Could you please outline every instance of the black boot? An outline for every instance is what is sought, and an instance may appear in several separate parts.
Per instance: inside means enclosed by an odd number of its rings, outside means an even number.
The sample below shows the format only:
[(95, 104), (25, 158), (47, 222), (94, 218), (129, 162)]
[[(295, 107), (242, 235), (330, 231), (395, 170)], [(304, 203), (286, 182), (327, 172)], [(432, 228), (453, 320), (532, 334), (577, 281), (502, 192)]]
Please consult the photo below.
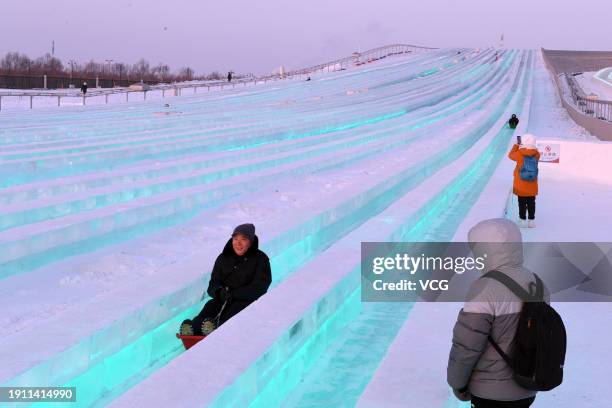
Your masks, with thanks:
[(194, 334), (194, 329), (192, 324), (192, 320), (188, 319), (182, 322), (180, 328), (180, 335), (189, 336), (193, 336)]

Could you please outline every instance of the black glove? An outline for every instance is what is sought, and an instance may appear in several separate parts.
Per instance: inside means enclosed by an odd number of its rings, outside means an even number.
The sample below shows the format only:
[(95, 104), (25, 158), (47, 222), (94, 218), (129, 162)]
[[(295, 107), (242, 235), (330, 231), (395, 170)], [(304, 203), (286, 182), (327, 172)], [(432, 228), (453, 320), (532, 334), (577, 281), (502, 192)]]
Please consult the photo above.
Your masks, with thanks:
[(465, 388), (460, 390), (457, 389), (453, 389), (453, 394), (454, 392), (455, 397), (461, 401), (469, 401), (471, 400), (471, 396), (470, 392), (466, 389)]
[(228, 302), (231, 300), (231, 295), (229, 289), (226, 287), (222, 287), (216, 290), (216, 297), (219, 301), (223, 303)]

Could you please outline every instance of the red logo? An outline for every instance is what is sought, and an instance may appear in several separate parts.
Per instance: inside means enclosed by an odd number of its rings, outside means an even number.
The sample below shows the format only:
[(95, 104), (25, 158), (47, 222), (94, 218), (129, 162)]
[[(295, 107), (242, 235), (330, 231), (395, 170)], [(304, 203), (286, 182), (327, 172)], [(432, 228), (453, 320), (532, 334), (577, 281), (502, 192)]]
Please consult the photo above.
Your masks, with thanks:
[(549, 152), (552, 150), (550, 146), (548, 144), (545, 148), (546, 151)]

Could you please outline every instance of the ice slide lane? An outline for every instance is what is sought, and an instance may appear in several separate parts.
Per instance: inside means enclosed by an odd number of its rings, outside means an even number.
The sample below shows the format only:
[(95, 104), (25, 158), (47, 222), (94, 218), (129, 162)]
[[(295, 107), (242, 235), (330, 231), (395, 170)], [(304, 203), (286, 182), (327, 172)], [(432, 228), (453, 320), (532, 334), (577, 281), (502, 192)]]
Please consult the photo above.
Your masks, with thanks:
[[(144, 160), (159, 160), (166, 159), (187, 154), (191, 155), (200, 152), (240, 149), (249, 148), (249, 141), (256, 146), (265, 143), (271, 143), (285, 139), (291, 139), (316, 135), (321, 132), (328, 132), (338, 128), (347, 127), (347, 122), (342, 123), (337, 121), (321, 130), (313, 130), (311, 125), (301, 129), (288, 125), (296, 122), (301, 123), (305, 118), (291, 117), (283, 122), (288, 126), (287, 130), (280, 129), (262, 136), (257, 134), (256, 130), (249, 129), (247, 133), (233, 137), (229, 139), (216, 137), (217, 143), (211, 144), (209, 140), (211, 136), (188, 137), (188, 139), (178, 143), (167, 138), (158, 143), (152, 142), (128, 150), (119, 148), (107, 149), (87, 154), (69, 153), (53, 157), (42, 158), (38, 160), (7, 160), (0, 164), (0, 169), (7, 174), (3, 181), (4, 185), (18, 184), (29, 181), (76, 174), (119, 165), (124, 166), (128, 164)], [(388, 114), (387, 106), (382, 105), (371, 111), (372, 115), (384, 116)], [(351, 117), (346, 110), (337, 110), (330, 112), (340, 117)], [(354, 120), (348, 124), (360, 123), (364, 122), (362, 114), (357, 115), (353, 114)], [(239, 137), (254, 133), (256, 136)], [(311, 120), (316, 123), (315, 118), (307, 118)], [(358, 106), (362, 111), (364, 106)], [(14, 154), (6, 157), (11, 158)]]
[[(338, 308), (358, 284), (359, 277), (358, 273), (343, 281), (345, 272), (338, 272), (338, 260), (348, 255), (353, 255), (352, 259), (358, 259), (359, 248), (355, 248), (355, 242), (377, 236), (394, 224), (393, 217), (375, 218), (366, 227), (360, 226), (360, 235), (353, 234), (336, 243), (304, 268), (293, 274), (276, 289), (224, 326), (223, 330), (189, 353), (190, 357), (183, 355), (120, 398), (113, 406), (124, 407), (145, 403), (154, 399), (162, 404), (180, 398), (188, 405), (192, 403), (203, 405), (212, 403), (211, 396), (225, 390), (215, 402), (220, 406), (246, 406), (273, 377), (299, 381), (300, 377), (289, 374), (276, 376), (280, 366), (293, 356), (296, 349), (303, 345), (307, 337), (322, 324), (331, 321), (326, 318)], [(432, 186), (423, 186), (420, 191), (393, 206), (401, 214), (408, 212), (404, 207), (413, 208), (416, 200), (422, 205), (430, 198)], [(178, 367), (185, 370), (184, 385), (176, 384), (169, 388), (163, 385)], [(300, 367), (311, 361), (312, 354), (302, 354), (296, 366)], [(216, 371), (207, 376), (207, 367), (214, 367), (218, 364), (224, 367), (225, 376)], [(241, 354), (225, 352), (234, 343), (243, 345)], [(271, 387), (279, 394), (286, 393), (285, 383), (277, 383), (278, 387)], [(203, 387), (209, 392), (197, 396), (188, 390)], [(263, 321), (256, 319), (256, 315), (274, 315), (276, 319)], [(320, 345), (310, 342), (305, 347), (315, 351)], [(229, 386), (234, 374), (242, 373), (239, 379)], [(500, 128), (506, 122), (504, 118), (495, 121)], [(327, 271), (313, 280), (315, 271)], [(447, 181), (451, 181), (456, 170), (446, 176)], [(323, 338), (330, 335), (329, 331), (322, 331)], [(285, 311), (281, 317), (276, 312), (281, 309)], [(249, 342), (244, 336), (245, 331), (249, 333)], [(311, 304), (312, 299), (320, 299), (318, 303)], [(497, 130), (490, 130), (491, 135), (497, 134)], [(347, 246), (352, 246), (351, 250), (347, 255)], [(328, 296), (319, 297), (329, 290)], [(279, 341), (272, 340), (271, 335)]]
[[(336, 133), (302, 141), (277, 144), (270, 148), (263, 148), (238, 157), (232, 163), (235, 167), (227, 166), (225, 170), (217, 168), (213, 171), (199, 173), (197, 170), (210, 167), (214, 164), (225, 163), (231, 158), (232, 153), (220, 155), (219, 159), (195, 160), (175, 166), (166, 165), (160, 166), (147, 172), (148, 167), (143, 166), (114, 177), (121, 182), (121, 188), (98, 188), (93, 196), (91, 191), (83, 191), (85, 187), (80, 187), (78, 192), (68, 196), (64, 195), (56, 198), (49, 197), (56, 188), (77, 189), (64, 180), (58, 185), (36, 186), (30, 190), (18, 189), (0, 195), (0, 200), (5, 202), (4, 212), (0, 216), (0, 230), (41, 221), (131, 200), (140, 197), (148, 196), (200, 182), (204, 183), (230, 176), (241, 174), (268, 166), (277, 166), (291, 159), (286, 157), (275, 159), (270, 154), (291, 151), (295, 159), (304, 158), (303, 154), (311, 156), (312, 152), (300, 152), (299, 148), (321, 144), (330, 140), (337, 141), (344, 138), (351, 138), (353, 128)], [(139, 181), (149, 172), (156, 174), (174, 174), (183, 168), (190, 171), (186, 176), (173, 178), (164, 176), (150, 183), (137, 182), (130, 190), (128, 180), (135, 178)], [(398, 132), (415, 128), (397, 124), (389, 124), (387, 130)], [(247, 164), (241, 164), (249, 158), (266, 156), (266, 162)], [(432, 102), (426, 100), (422, 103), (412, 104), (405, 111), (412, 112)], [(90, 182), (99, 186), (110, 182), (108, 176), (106, 179), (92, 178)], [(363, 143), (364, 138), (352, 137), (352, 141), (339, 147), (347, 147), (354, 144)], [(37, 192), (45, 195), (44, 207), (39, 201), (32, 201)], [(453, 101), (452, 94), (444, 94), (437, 98), (435, 102), (445, 99), (449, 102)], [(15, 197), (25, 197), (30, 198), (30, 203), (15, 202)], [(485, 81), (474, 83), (474, 87), (482, 86), (484, 91), (487, 86)], [(320, 150), (325, 152), (334, 147), (327, 146)]]
[[(268, 406), (272, 403), (283, 401), (283, 406), (316, 406), (323, 401), (331, 406), (353, 406), (361, 394), (395, 336), (407, 318), (414, 304), (408, 303), (361, 303), (358, 287), (332, 318), (337, 330), (326, 329), (325, 339), (313, 340), (327, 345), (327, 349), (319, 350), (319, 355), (308, 355), (310, 369), (299, 376), (300, 380), (289, 394), (280, 398), (278, 391), (289, 389), (284, 379), (297, 377), (296, 370), (289, 362), (278, 376), (281, 380), (270, 382), (251, 406)], [(424, 241), (441, 242), (449, 241), (472, 205), (478, 198), (490, 176), (506, 153), (508, 140), (512, 137), (513, 131), (504, 126), (494, 137), (483, 152), (442, 191), (429, 200), (422, 208), (404, 222), (387, 240), (393, 241), (416, 242)], [(516, 85), (514, 107), (504, 112), (522, 112), (531, 71), (524, 67), (521, 89)], [(530, 55), (527, 67), (532, 63)], [(360, 266), (356, 266), (357, 275)], [(517, 75), (517, 81), (522, 79)]]
[[(330, 128), (324, 128), (317, 131), (310, 131), (305, 134), (301, 134), (297, 133), (298, 136), (305, 137), (312, 135), (322, 134), (329, 133), (333, 131), (337, 131), (340, 129), (352, 127), (361, 124), (367, 123), (369, 122), (362, 117), (356, 122), (345, 122), (343, 125), (335, 127), (338, 129)], [(394, 105), (389, 105), (389, 110), (385, 110), (381, 111), (381, 115), (385, 116), (389, 116), (390, 112), (394, 112), (397, 108), (398, 103), (396, 101)], [(422, 101), (419, 105), (409, 104), (405, 104), (405, 107), (402, 112), (405, 111), (409, 112), (415, 109), (420, 106), (424, 106)], [(432, 105), (436, 101), (449, 97), (453, 93), (449, 93), (447, 88), (447, 94), (437, 95), (436, 99), (431, 100)], [(224, 140), (225, 138), (218, 135), (216, 139)], [(21, 189), (15, 186), (14, 190), (22, 191)], [(260, 140), (256, 141), (260, 145), (262, 144)], [(421, 98), (421, 100), (427, 101), (427, 99)], [(236, 139), (236, 135), (233, 135), (233, 138)], [(35, 187), (40, 189), (40, 185)], [(41, 182), (36, 184), (42, 184)], [(160, 164), (159, 162), (155, 164)], [(442, 96), (442, 98), (439, 97)]]
[[(0, 202), (8, 204), (36, 199), (40, 197), (47, 200), (51, 197), (74, 191), (80, 191), (117, 183), (121, 184), (126, 182), (165, 175), (192, 171), (223, 162), (234, 152), (229, 151), (224, 155), (220, 155), (219, 159), (212, 160), (208, 157), (204, 159), (197, 156), (189, 159), (158, 162), (153, 166), (149, 163), (142, 164), (123, 170), (117, 170), (99, 174), (93, 174), (82, 176), (74, 176), (57, 180), (49, 180), (11, 187), (0, 190)], [(240, 157), (255, 157), (259, 154), (265, 154), (269, 152), (280, 152), (294, 148), (292, 144), (282, 142), (276, 144), (273, 149), (264, 150), (255, 148), (253, 152), (243, 151)], [(309, 141), (297, 141), (302, 146), (317, 144), (321, 138), (328, 137), (337, 138), (339, 135), (330, 132)], [(425, 103), (419, 102), (405, 105), (405, 110), (410, 112), (423, 107)], [(451, 93), (437, 95), (435, 99), (429, 101), (432, 105), (451, 95)], [(472, 86), (478, 86), (477, 82)], [(363, 119), (358, 123), (364, 123)]]
[[(420, 407), (468, 408), (469, 404), (457, 400), (446, 383), (445, 363), (448, 356), (449, 338), (457, 310), (456, 304), (424, 304), (417, 306), (412, 315), (401, 328), (399, 333), (390, 346), (373, 377), (360, 397), (357, 406), (361, 408), (379, 408), (412, 405)], [(507, 162), (502, 155), (500, 162), (496, 167), (477, 201), (463, 219), (452, 240), (465, 240), (469, 229), (480, 220), (497, 216), (502, 216), (509, 184)], [(534, 65), (535, 56), (531, 52), (532, 60), (529, 84), (520, 124), (515, 133), (520, 134), (526, 131), (529, 121), (535, 77)], [(448, 332), (447, 336), (439, 336), (441, 327)], [(505, 169), (505, 177), (498, 177), (498, 172)], [(430, 366), (425, 368), (422, 364), (430, 362)], [(508, 144), (504, 153), (509, 149)], [(411, 383), (411, 387), (404, 386)]]
[[(34, 123), (39, 123), (38, 129), (43, 129), (50, 123), (60, 124), (89, 118), (87, 113), (98, 112), (103, 115), (111, 109), (125, 112), (128, 105), (144, 106), (158, 104), (163, 101), (157, 101), (141, 103), (143, 101), (134, 101), (128, 104), (108, 105), (103, 107), (89, 106), (85, 108), (66, 109), (61, 111), (62, 115), (57, 117), (58, 110), (54, 109), (37, 111), (35, 115), (25, 112), (16, 112), (21, 113), (25, 116), (30, 115), (29, 127), (35, 127)], [(244, 91), (248, 90), (253, 94), (280, 91), (282, 92), (282, 87), (277, 86), (282, 83), (274, 81), (264, 85), (263, 82), (257, 88), (247, 87), (241, 87), (237, 89), (228, 88), (226, 87), (224, 92), (204, 92), (203, 94), (212, 96), (221, 99), (231, 94), (237, 95), (245, 93)], [(167, 100), (170, 102), (179, 101), (178, 97)], [(180, 100), (185, 100), (191, 97), (191, 95), (185, 95)], [(282, 82), (285, 85), (291, 82), (295, 82), (290, 79)], [(416, 54), (407, 57), (413, 59)], [(400, 60), (405, 58), (394, 58), (394, 60)], [(384, 64), (375, 64), (379, 66)], [(202, 95), (193, 95), (196, 97)]]
[[(482, 101), (481, 105), (485, 105), (487, 103), (486, 100), (484, 101)], [(402, 152), (397, 152), (400, 153)], [(408, 157), (410, 156), (405, 156)], [(43, 272), (45, 271), (40, 271)], [(40, 327), (39, 328), (40, 330)]]
[[(227, 126), (231, 122), (247, 122), (255, 123), (261, 115), (253, 112), (251, 107), (256, 106), (265, 113), (273, 113), (278, 107), (278, 103), (289, 97), (309, 100), (308, 95), (315, 92), (325, 98), (320, 103), (326, 103), (327, 97), (338, 92), (338, 87), (345, 86), (350, 87), (355, 85), (355, 81), (350, 82), (342, 79), (347, 75), (336, 75), (333, 79), (334, 86), (330, 87), (330, 81), (315, 81), (307, 86), (301, 83), (299, 87), (287, 81), (283, 86), (268, 89), (264, 92), (255, 91), (251, 92), (233, 93), (218, 97), (205, 95), (194, 98), (181, 99), (175, 106), (186, 114), (182, 116), (167, 116), (164, 121), (153, 120), (152, 114), (159, 111), (160, 107), (157, 103), (131, 106), (129, 110), (124, 107), (109, 106), (106, 111), (97, 111), (83, 110), (77, 119), (63, 112), (59, 115), (45, 116), (45, 123), (54, 123), (67, 116), (70, 120), (68, 124), (44, 125), (49, 129), (42, 133), (42, 129), (34, 127), (30, 124), (40, 116), (22, 115), (28, 122), (28, 126), (20, 125), (12, 130), (8, 120), (1, 134), (4, 147), (35, 147), (40, 144), (66, 143), (77, 144), (94, 141), (112, 140), (122, 137), (128, 137), (148, 131), (155, 131), (158, 127), (178, 132), (199, 124)], [(369, 84), (363, 80), (366, 75), (373, 81), (384, 74), (394, 76), (394, 71), (385, 70), (378, 66), (376, 70), (368, 72), (360, 71), (357, 80), (363, 86)], [(396, 71), (406, 68), (417, 70), (422, 69), (417, 65), (420, 59), (410, 59), (401, 66), (395, 68)], [(120, 129), (115, 126), (117, 121), (127, 122)], [(315, 113), (310, 106), (302, 113)], [(430, 57), (426, 57), (434, 64), (437, 59)], [(328, 115), (323, 111), (319, 115)]]
[(173, 326), (173, 328), (174, 328), (174, 327)]
[[(11, 125), (11, 120), (6, 121), (0, 134), (3, 144), (21, 142), (41, 142), (48, 139), (56, 139), (52, 132), (51, 138), (45, 134), (57, 130), (59, 138), (65, 140), (95, 137), (103, 139), (103, 135), (99, 135), (99, 129), (114, 134), (128, 130), (135, 131), (152, 122), (150, 114), (160, 110), (159, 101), (144, 103), (135, 103), (116, 105), (109, 105), (103, 108), (79, 108), (75, 110), (62, 110), (58, 116), (58, 111), (17, 112), (3, 116), (7, 118), (19, 117), (27, 120), (27, 124)], [(325, 81), (314, 80), (306, 88), (303, 81), (285, 81), (272, 85), (265, 85), (260, 88), (236, 92), (231, 90), (225, 92), (183, 97), (171, 100), (173, 107), (178, 107), (190, 115), (181, 118), (169, 117), (164, 123), (180, 124), (191, 119), (192, 114), (211, 113), (226, 113), (227, 108), (238, 114), (238, 120), (243, 118), (242, 112), (249, 112), (243, 108), (256, 104), (265, 109), (269, 100), (290, 97), (304, 97), (313, 89), (322, 89), (329, 78), (341, 85), (352, 86), (356, 72), (357, 81), (363, 84), (363, 75), (375, 77), (387, 75), (398, 69), (396, 62), (392, 64), (377, 64), (367, 69), (361, 68), (325, 75)], [(433, 64), (450, 58), (451, 52), (440, 52), (421, 54), (396, 60), (402, 64), (417, 65), (424, 61), (429, 61)], [(132, 129), (113, 129), (113, 121), (117, 119), (129, 119)], [(320, 95), (327, 96), (333, 94), (329, 90)], [(228, 122), (237, 118), (233, 116), (226, 118)], [(391, 72), (385, 69), (391, 66)], [(320, 86), (311, 86), (320, 82)], [(76, 129), (79, 134), (73, 134)], [(28, 133), (22, 134), (26, 129)]]
[[(233, 190), (228, 188), (225, 197), (219, 197), (219, 193), (209, 187), (204, 186), (208, 192), (200, 192), (199, 196), (193, 197), (194, 191), (198, 189), (187, 184), (187, 188), (182, 194), (188, 194), (191, 190), (191, 197), (186, 197), (193, 202), (186, 202), (180, 197), (176, 197), (174, 192), (162, 192), (167, 196), (173, 197), (170, 202), (174, 200), (177, 204), (169, 204), (168, 199), (161, 195), (157, 197), (140, 199), (141, 205), (149, 208), (148, 212), (152, 213), (148, 219), (144, 211), (140, 211), (136, 203), (140, 197), (132, 193), (126, 196), (130, 198), (135, 197), (132, 201), (119, 204), (115, 207), (122, 207), (123, 213), (122, 219), (112, 208), (103, 208), (92, 210), (84, 214), (75, 214), (33, 225), (11, 230), (9, 236), (3, 239), (0, 231), (0, 241), (4, 241), (5, 248), (3, 273), (5, 276), (22, 271), (26, 271), (75, 253), (86, 251), (105, 244), (112, 243), (114, 238), (107, 235), (112, 231), (120, 229), (126, 225), (133, 226), (135, 218), (137, 224), (141, 224), (149, 220), (151, 216), (159, 218), (161, 210), (161, 216), (166, 216), (173, 212), (184, 212), (186, 208), (193, 212), (194, 206), (202, 203), (206, 197), (221, 200), (235, 196), (242, 187), (234, 186)], [(61, 252), (56, 249), (61, 245), (70, 245), (72, 241), (80, 244)], [(37, 240), (35, 245), (28, 245), (25, 250), (30, 250), (29, 254), (24, 252), (25, 239)], [(95, 207), (90, 197), (80, 203), (81, 206)], [(89, 243), (84, 240), (92, 238), (92, 234), (96, 236), (103, 235), (106, 240), (98, 239)], [(59, 203), (60, 213), (69, 213), (65, 203)], [(122, 233), (120, 239), (125, 240), (135, 235)], [(114, 203), (122, 200), (116, 195), (111, 195), (111, 199)], [(157, 200), (159, 210), (155, 210), (151, 207)], [(351, 159), (351, 155), (345, 155), (343, 159), (345, 162)], [(216, 204), (209, 200), (204, 203), (208, 206)], [(89, 223), (90, 227), (86, 228), (82, 226), (83, 222)], [(381, 151), (375, 149), (368, 154), (373, 154)], [(268, 173), (267, 180), (274, 180), (272, 176)], [(53, 224), (58, 225), (61, 229), (54, 228)], [(327, 166), (334, 164), (328, 160)], [(281, 162), (271, 163), (277, 166)], [(175, 210), (167, 206), (176, 207)], [(242, 186), (249, 183), (243, 182)], [(202, 199), (202, 194), (207, 194)], [(132, 232), (137, 235), (137, 230)], [(148, 192), (144, 191), (145, 197)]]
[[(163, 143), (149, 143), (136, 149), (136, 156), (131, 155), (129, 150), (115, 148), (84, 154), (73, 153), (60, 155), (56, 157), (44, 157), (39, 160), (7, 160), (0, 167), (4, 172), (8, 172), (12, 169), (19, 170), (25, 174), (16, 179), (6, 179), (3, 183), (20, 183), (31, 179), (52, 177), (54, 172), (40, 173), (42, 169), (52, 170), (57, 166), (62, 167), (60, 175), (73, 174), (113, 165), (124, 165), (131, 162), (147, 159), (165, 159), (178, 154), (185, 154), (186, 147), (191, 148), (186, 151), (194, 154), (197, 145), (201, 149), (211, 150), (205, 145), (206, 136), (197, 136), (205, 139), (201, 141), (187, 139), (181, 143), (182, 149), (177, 150), (178, 146), (174, 146), (171, 139), (182, 136), (165, 137)], [(303, 115), (293, 115), (283, 122), (290, 125), (288, 132), (282, 131), (277, 135), (272, 134), (272, 140), (283, 137), (283, 132), (292, 135), (312, 131), (312, 126), (304, 129), (295, 129), (294, 123), (302, 123), (304, 119)], [(334, 111), (330, 112), (326, 109), (321, 109), (321, 105), (314, 108), (328, 116), (350, 118), (347, 111)], [(374, 116), (381, 111), (386, 113), (384, 103), (378, 102), (373, 112)], [(354, 120), (360, 122), (363, 118), (362, 113), (352, 115)], [(327, 127), (337, 127), (343, 125), (337, 121), (331, 123), (327, 123)], [(216, 146), (216, 150), (223, 148), (233, 148), (229, 146)], [(118, 156), (122, 156), (120, 162), (112, 161)], [(6, 158), (19, 157), (14, 154), (8, 154)], [(310, 118), (306, 117), (308, 121), (315, 122), (316, 117)], [(240, 145), (234, 147), (245, 148), (243, 140)], [(257, 133), (257, 129), (249, 129), (249, 132)], [(362, 110), (363, 106), (358, 104), (357, 108)], [(346, 106), (351, 107), (351, 105), (344, 102)], [(143, 150), (150, 150), (145, 154)], [(391, 99), (388, 94), (386, 99)]]
[(501, 105), (504, 106), (505, 106), (505, 104)]

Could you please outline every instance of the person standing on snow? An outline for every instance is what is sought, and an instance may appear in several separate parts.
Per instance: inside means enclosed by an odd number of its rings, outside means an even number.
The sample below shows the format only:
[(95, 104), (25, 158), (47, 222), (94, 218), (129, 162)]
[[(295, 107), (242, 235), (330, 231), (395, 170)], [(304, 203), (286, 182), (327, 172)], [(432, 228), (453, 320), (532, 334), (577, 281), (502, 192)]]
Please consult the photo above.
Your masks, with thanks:
[(238, 313), (267, 292), (272, 280), (270, 263), (267, 255), (258, 248), (258, 238), (253, 224), (243, 224), (236, 227), (231, 237), (216, 260), (212, 271), (207, 293), (212, 299), (207, 302), (200, 313), (194, 319), (182, 321), (180, 331), (181, 335), (206, 335)]
[[(536, 137), (530, 134), (525, 134), (519, 144), (514, 145), (508, 155), (510, 159), (516, 162), (514, 173), (513, 192), (518, 197), (519, 215), (519, 226), (522, 228), (528, 227), (533, 229), (535, 225), (536, 197), (538, 193), (537, 167), (540, 155), (536, 147)], [(529, 221), (525, 220), (528, 216)]]
[[(492, 341), (507, 353), (514, 342), (520, 320), (523, 303), (509, 288), (499, 281), (488, 276), (484, 276), (472, 283), (467, 296), (467, 300), (459, 314), (453, 330), (452, 344), (447, 367), (447, 381), (457, 398), (463, 401), (471, 401), (472, 408), (529, 408), (535, 399), (537, 391), (529, 390), (520, 386), (513, 377), (513, 370), (495, 348)], [(475, 257), (485, 257), (483, 275), (491, 271), (498, 271), (527, 291), (536, 283), (536, 276), (523, 266), (523, 249), (521, 232), (513, 222), (501, 218), (481, 221), (468, 232), (469, 245)], [(550, 292), (542, 285), (542, 296), (544, 301), (550, 303)]]
[(82, 86), (81, 87), (81, 91), (84, 95), (85, 94), (87, 93), (87, 89), (88, 87), (86, 82), (83, 82)]
[(516, 129), (519, 123), (519, 119), (517, 118), (516, 114), (512, 114), (512, 115), (508, 123), (509, 123), (509, 127), (512, 129)]
[(230, 72), (232, 71), (228, 72), (227, 78), (228, 82), (231, 82), (232, 78), (232, 73)]

